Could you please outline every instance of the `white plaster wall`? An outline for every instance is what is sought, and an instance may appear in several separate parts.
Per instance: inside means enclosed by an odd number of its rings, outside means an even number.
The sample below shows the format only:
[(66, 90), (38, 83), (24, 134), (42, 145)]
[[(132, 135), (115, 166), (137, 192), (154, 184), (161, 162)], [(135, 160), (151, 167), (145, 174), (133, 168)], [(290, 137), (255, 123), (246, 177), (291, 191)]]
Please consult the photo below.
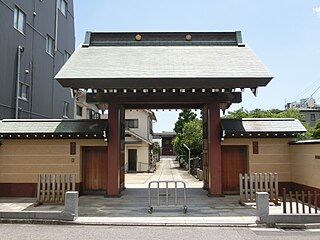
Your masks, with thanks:
[(320, 188), (320, 144), (299, 144), (297, 145), (290, 145), (291, 158), (291, 162), (292, 182), (313, 187), (316, 188)]
[(137, 149), (137, 171), (148, 171), (149, 169), (149, 145), (145, 143), (140, 143), (142, 144), (126, 144), (125, 149), (125, 170), (128, 171), (128, 150), (131, 149)]
[(126, 110), (125, 113), (125, 119), (138, 119), (138, 128), (130, 128), (130, 132), (131, 131), (137, 134), (146, 139), (151, 140), (150, 138), (149, 123), (148, 123), (150, 120), (149, 114), (144, 110)]
[[(74, 102), (74, 119), (87, 119), (87, 109), (90, 109), (96, 112), (99, 112), (99, 110), (96, 106), (95, 104), (91, 104), (86, 102), (86, 95), (83, 91), (83, 94), (79, 93), (78, 97), (77, 95), (73, 98)], [(77, 104), (78, 105), (82, 107), (82, 116), (77, 115), (76, 108)]]

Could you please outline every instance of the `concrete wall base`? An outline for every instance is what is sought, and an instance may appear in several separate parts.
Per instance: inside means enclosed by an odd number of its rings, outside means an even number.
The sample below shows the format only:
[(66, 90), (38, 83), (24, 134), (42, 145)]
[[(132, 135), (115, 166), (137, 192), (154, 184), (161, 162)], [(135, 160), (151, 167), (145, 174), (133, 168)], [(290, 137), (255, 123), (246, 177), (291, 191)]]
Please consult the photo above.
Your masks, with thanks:
[(271, 215), (269, 214), (269, 210), (268, 193), (264, 192), (257, 192), (256, 194), (257, 218), (256, 223), (261, 224), (274, 225), (278, 223), (279, 224), (283, 223), (284, 224), (301, 224), (320, 223), (320, 214), (287, 214)]
[(24, 211), (20, 212), (0, 212), (0, 218), (3, 219), (38, 219), (55, 220), (74, 221), (75, 219), (75, 214), (67, 213), (69, 212), (59, 211)]
[(73, 221), (78, 218), (78, 196), (79, 198), (78, 192), (72, 191), (74, 192), (66, 192), (65, 197), (65, 209), (62, 211), (29, 211), (7, 212), (0, 212), (0, 219), (37, 219), (50, 220), (54, 220)]
[(320, 214), (283, 214), (279, 215), (268, 215), (262, 216), (257, 219), (257, 223), (272, 224), (280, 223), (293, 224), (301, 224), (316, 223), (320, 223)]

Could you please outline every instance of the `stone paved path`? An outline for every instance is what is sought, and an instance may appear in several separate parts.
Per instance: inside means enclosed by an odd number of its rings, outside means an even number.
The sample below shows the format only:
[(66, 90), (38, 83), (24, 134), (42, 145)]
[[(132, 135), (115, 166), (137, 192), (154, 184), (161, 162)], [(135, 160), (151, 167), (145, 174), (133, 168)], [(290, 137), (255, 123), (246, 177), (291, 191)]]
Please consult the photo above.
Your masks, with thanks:
[(188, 170), (179, 169), (179, 163), (175, 159), (175, 157), (162, 157), (160, 162), (157, 163), (157, 170), (153, 173), (130, 173), (125, 175), (126, 182), (125, 184), (126, 188), (147, 188), (150, 181), (184, 181), (188, 188), (202, 188), (203, 182), (199, 180), (188, 174)]

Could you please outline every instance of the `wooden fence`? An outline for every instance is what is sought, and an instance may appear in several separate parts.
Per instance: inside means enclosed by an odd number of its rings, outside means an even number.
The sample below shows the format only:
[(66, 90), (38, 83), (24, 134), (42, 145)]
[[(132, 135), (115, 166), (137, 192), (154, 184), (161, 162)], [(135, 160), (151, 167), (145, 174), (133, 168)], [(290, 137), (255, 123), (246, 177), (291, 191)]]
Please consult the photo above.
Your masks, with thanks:
[[(306, 193), (302, 190), (300, 194), (298, 191), (293, 192), (291, 191), (290, 190), (288, 195), (285, 188), (283, 188), (283, 213), (287, 213), (287, 203), (289, 203), (290, 212), (291, 214), (295, 212), (296, 213), (307, 213), (311, 214), (312, 213), (312, 209), (314, 209), (314, 213), (318, 213), (318, 198), (319, 194), (315, 191), (311, 193), (311, 190)], [(295, 205), (295, 211), (292, 209), (294, 209), (293, 205)], [(306, 212), (306, 208), (308, 208), (308, 211)]]
[(41, 174), (38, 176), (37, 189), (37, 199), (38, 203), (53, 203), (64, 204), (65, 192), (70, 191), (75, 191), (75, 186), (76, 176), (72, 174)]
[(251, 174), (241, 174), (239, 175), (240, 185), (240, 204), (244, 204), (246, 202), (255, 202), (256, 198), (256, 192), (268, 192), (269, 194), (269, 202), (273, 202), (277, 205), (279, 204), (279, 200), (278, 179), (278, 174), (276, 173), (255, 173)]

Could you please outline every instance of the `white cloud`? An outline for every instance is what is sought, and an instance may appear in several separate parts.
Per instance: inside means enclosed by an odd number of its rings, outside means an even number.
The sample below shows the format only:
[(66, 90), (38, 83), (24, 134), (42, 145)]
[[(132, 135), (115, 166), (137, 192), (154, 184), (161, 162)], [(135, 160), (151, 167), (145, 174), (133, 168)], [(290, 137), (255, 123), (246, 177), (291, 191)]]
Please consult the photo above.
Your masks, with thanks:
[(313, 8), (313, 13), (317, 15), (318, 16), (320, 16), (320, 6), (316, 7)]

